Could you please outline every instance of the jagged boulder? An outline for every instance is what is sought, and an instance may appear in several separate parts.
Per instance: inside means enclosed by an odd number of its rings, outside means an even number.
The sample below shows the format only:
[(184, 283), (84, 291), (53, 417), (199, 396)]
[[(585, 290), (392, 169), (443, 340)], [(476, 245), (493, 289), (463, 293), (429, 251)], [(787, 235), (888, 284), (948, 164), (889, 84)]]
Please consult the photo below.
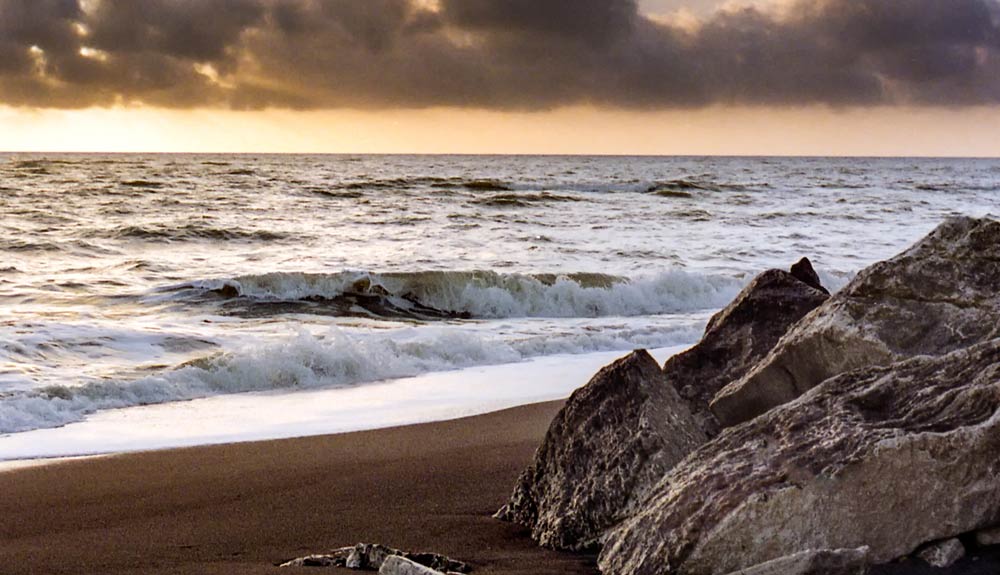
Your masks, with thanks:
[(955, 218), (944, 223), (912, 248), (889, 260), (870, 266), (818, 309), (796, 324), (767, 356), (746, 375), (721, 390), (710, 406), (723, 426), (736, 425), (791, 400), (829, 378), (852, 369), (889, 363), (920, 355), (940, 355), (1000, 336), (1000, 222), (989, 219)]
[(531, 528), (533, 538), (545, 547), (578, 550), (595, 545), (606, 529), (627, 515), (633, 507), (670, 468), (707, 439), (687, 404), (666, 381), (656, 361), (645, 350), (639, 350), (601, 369), (587, 385), (574, 392), (552, 423), (531, 464), (521, 476), (509, 501), (497, 514), (498, 518), (519, 523)]
[(814, 269), (809, 258), (803, 257), (795, 264), (790, 268), (791, 275), (810, 286), (828, 295), (829, 291), (822, 285), (819, 276)]
[(806, 282), (789, 272), (776, 269), (766, 271), (759, 275), (724, 309), (712, 317), (707, 326), (702, 340), (694, 347), (669, 359), (663, 367), (668, 380), (695, 408), (705, 428), (711, 435), (718, 431), (718, 425), (709, 410), (709, 403), (719, 390), (745, 374), (772, 349), (793, 324), (826, 301), (829, 297), (806, 258), (792, 267), (797, 270), (800, 276), (815, 279), (815, 285)]
[(919, 545), (1000, 524), (1000, 355), (1000, 340), (994, 340), (938, 357), (922, 356), (888, 366), (863, 368), (834, 377), (795, 400), (743, 424), (728, 429), (690, 455), (665, 476), (642, 505), (642, 509), (608, 533), (599, 561), (602, 572), (612, 575), (708, 575), (731, 572), (809, 549), (846, 549), (868, 546), (870, 561), (878, 564), (912, 553)]

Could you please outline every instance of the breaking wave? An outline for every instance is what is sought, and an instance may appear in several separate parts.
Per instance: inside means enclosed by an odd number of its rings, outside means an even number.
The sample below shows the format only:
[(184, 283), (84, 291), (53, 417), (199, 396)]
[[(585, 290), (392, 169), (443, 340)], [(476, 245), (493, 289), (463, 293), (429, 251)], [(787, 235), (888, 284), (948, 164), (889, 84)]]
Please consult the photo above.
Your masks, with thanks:
[(341, 272), (328, 274), (276, 273), (243, 276), (231, 279), (202, 281), (170, 287), (170, 291), (205, 293), (226, 298), (231, 309), (250, 311), (257, 305), (279, 311), (290, 305), (301, 305), (310, 311), (335, 315), (357, 315), (378, 317), (426, 319), (471, 318), (641, 316), (719, 308), (727, 304), (745, 284), (747, 278), (725, 275), (700, 275), (679, 271), (671, 271), (648, 277), (632, 278), (593, 273), (547, 274), (508, 274), (489, 271), (427, 271), (410, 273)]
[(546, 355), (661, 347), (690, 343), (697, 339), (703, 326), (703, 321), (693, 320), (666, 328), (631, 328), (623, 326), (582, 333), (547, 334), (507, 341), (470, 330), (447, 327), (423, 327), (371, 333), (351, 333), (335, 329), (318, 336), (303, 332), (282, 342), (260, 345), (191, 362), (167, 372), (133, 381), (100, 381), (77, 386), (52, 386), (25, 392), (10, 392), (0, 396), (0, 433), (12, 433), (59, 426), (78, 421), (97, 411), (186, 400), (235, 393), (353, 386), (385, 380), (474, 366), (509, 363)]

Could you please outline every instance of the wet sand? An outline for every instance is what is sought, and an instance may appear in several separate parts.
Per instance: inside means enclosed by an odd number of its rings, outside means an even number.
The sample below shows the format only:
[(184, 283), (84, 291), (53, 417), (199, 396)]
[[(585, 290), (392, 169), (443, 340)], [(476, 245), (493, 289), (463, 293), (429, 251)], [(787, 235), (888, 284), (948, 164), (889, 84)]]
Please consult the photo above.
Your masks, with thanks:
[(408, 550), (439, 552), (471, 563), (478, 574), (594, 574), (594, 557), (551, 552), (534, 547), (525, 530), (490, 517), (508, 496), (517, 476), (527, 464), (561, 402), (550, 402), (447, 422), (337, 435), (160, 451), (70, 461), (0, 473), (0, 569), (6, 575), (26, 573), (123, 573), (289, 574), (273, 565), (282, 560), (361, 542), (377, 542)]

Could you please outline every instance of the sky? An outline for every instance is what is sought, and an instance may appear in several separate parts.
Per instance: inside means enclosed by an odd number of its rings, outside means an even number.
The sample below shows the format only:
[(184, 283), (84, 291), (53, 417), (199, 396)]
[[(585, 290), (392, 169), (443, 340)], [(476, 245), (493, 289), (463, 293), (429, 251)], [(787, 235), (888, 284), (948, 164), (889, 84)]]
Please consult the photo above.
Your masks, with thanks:
[(723, 154), (1000, 156), (1000, 0), (265, 0), (0, 0), (0, 151), (54, 151)]

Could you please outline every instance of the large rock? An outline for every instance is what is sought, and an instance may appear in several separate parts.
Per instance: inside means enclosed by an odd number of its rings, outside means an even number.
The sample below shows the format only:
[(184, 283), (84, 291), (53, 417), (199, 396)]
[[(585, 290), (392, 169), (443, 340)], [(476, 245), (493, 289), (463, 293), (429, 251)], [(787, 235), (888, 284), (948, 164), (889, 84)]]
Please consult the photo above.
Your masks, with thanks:
[(552, 423), (530, 466), (521, 476), (509, 502), (497, 513), (497, 517), (529, 526), (535, 540), (546, 547), (579, 550), (595, 545), (606, 529), (625, 517), (670, 468), (707, 439), (687, 404), (666, 381), (656, 361), (645, 351), (639, 350), (603, 368), (583, 387), (574, 392)]
[(713, 436), (719, 427), (708, 408), (714, 395), (728, 384), (744, 375), (773, 348), (790, 327), (808, 313), (826, 301), (829, 297), (806, 258), (793, 266), (804, 279), (815, 278), (814, 286), (790, 273), (774, 268), (759, 275), (724, 309), (710, 319), (701, 342), (687, 351), (672, 357), (666, 362), (664, 369), (667, 379), (697, 410), (704, 428)]
[(852, 282), (792, 328), (766, 357), (745, 376), (724, 388), (712, 402), (712, 410), (724, 427), (747, 421), (776, 406), (789, 401), (834, 375), (865, 366), (882, 365), (920, 355), (940, 355), (1000, 336), (1000, 222), (988, 219), (957, 218), (947, 221), (912, 248), (890, 260), (873, 265), (860, 273)]
[(677, 464), (642, 504), (642, 510), (609, 532), (599, 561), (602, 572), (617, 575), (707, 575), (730, 572), (810, 549), (845, 549), (869, 546), (869, 558), (877, 564), (910, 554), (921, 544), (1000, 524), (1000, 356), (1000, 339), (938, 357), (919, 357), (885, 367), (866, 367), (831, 379), (792, 402), (724, 432)]

